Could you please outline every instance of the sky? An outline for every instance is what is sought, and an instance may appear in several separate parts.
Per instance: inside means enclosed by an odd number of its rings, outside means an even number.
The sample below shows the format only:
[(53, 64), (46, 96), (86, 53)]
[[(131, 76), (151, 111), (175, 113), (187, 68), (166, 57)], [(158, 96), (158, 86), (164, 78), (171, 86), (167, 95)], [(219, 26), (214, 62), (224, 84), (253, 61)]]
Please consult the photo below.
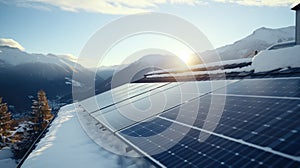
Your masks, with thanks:
[[(91, 36), (102, 27), (113, 21), (125, 16), (142, 12), (158, 12), (171, 14), (183, 18), (194, 25), (201, 30), (215, 48), (230, 44), (250, 34), (256, 29), (261, 27), (276, 28), (285, 27), (295, 25), (295, 14), (290, 8), (297, 3), (297, 0), (194, 0), (141, 0), (137, 1), (133, 0), (92, 0), (88, 1), (68, 0), (0, 0), (0, 38), (12, 39), (16, 41), (23, 47), (26, 52), (37, 53), (71, 54), (77, 56)], [(116, 58), (106, 64), (117, 64)]]

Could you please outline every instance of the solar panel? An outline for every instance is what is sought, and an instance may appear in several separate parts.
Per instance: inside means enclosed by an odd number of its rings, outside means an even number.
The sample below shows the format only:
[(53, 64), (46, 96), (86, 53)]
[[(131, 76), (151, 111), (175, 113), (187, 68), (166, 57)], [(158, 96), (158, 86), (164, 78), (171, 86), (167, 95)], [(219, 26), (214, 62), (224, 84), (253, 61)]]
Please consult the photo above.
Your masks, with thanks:
[(213, 81), (191, 82), (183, 82), (185, 83), (176, 82), (172, 83), (160, 88), (150, 91), (152, 92), (147, 92), (147, 94), (141, 94), (140, 96), (131, 98), (124, 101), (120, 103), (116, 104), (116, 106), (111, 106), (101, 110), (101, 113), (103, 113), (114, 110), (128, 104), (135, 103), (133, 102), (140, 100), (141, 102), (143, 98), (152, 98), (149, 96), (153, 95), (157, 96), (161, 98), (160, 96), (164, 97), (164, 95), (169, 95), (176, 98), (176, 101), (172, 100), (169, 100), (169, 102), (174, 102), (172, 103), (176, 105), (181, 103), (176, 103), (179, 101), (184, 102), (200, 96), (216, 90), (221, 93), (225, 92), (219, 88), (223, 88), (229, 84), (236, 82), (238, 81), (236, 80), (219, 80), (217, 81)]
[[(175, 123), (159, 118), (152, 119), (153, 120), (136, 125), (117, 134), (121, 138), (138, 149), (150, 155), (149, 159), (153, 160), (161, 166), (176, 167), (298, 167), (300, 166), (299, 162), (281, 155), (270, 152), (267, 149), (263, 150), (255, 146), (251, 146), (238, 140), (234, 141), (223, 137), (217, 134), (212, 134), (202, 143), (198, 138), (202, 130)], [(174, 141), (174, 137), (177, 138), (182, 137), (178, 141)]]
[(143, 98), (139, 97), (137, 100), (133, 99), (129, 99), (121, 103), (114, 104), (114, 105), (104, 109), (98, 111), (92, 114), (93, 117), (102, 123), (104, 123), (108, 128), (114, 132), (127, 127), (133, 124), (144, 120), (167, 110), (175, 107), (181, 104), (205, 94), (206, 94), (212, 91), (212, 89), (217, 89), (229, 83), (236, 82), (234, 81), (216, 81), (212, 82), (201, 82), (203, 83), (195, 82), (188, 82), (181, 84), (176, 85), (173, 87), (168, 87), (167, 89), (164, 87), (155, 90), (155, 93), (150, 95)]
[(246, 79), (231, 85), (227, 89), (227, 94), (249, 95), (267, 96), (288, 97), (300, 97), (300, 78), (270, 78), (266, 79)]
[(91, 114), (102, 123), (106, 123), (109, 128), (114, 131), (117, 131), (133, 124), (139, 122), (171, 108), (181, 104), (183, 99), (188, 100), (200, 95), (194, 94), (188, 95), (184, 97), (178, 96), (174, 96), (170, 93), (174, 92), (178, 92), (181, 88), (178, 86), (166, 90), (162, 90), (162, 91), (149, 96), (127, 104), (123, 105), (117, 104), (112, 107), (106, 108), (111, 110), (109, 111), (105, 111), (106, 109), (100, 110), (101, 111)]
[[(106, 99), (111, 99), (111, 90), (110, 90), (108, 91), (107, 91), (103, 93), (97, 95), (93, 97), (88, 98), (80, 102), (79, 102), (81, 106), (83, 106), (86, 111), (90, 113), (91, 112), (96, 110), (100, 108), (98, 103), (96, 99), (96, 97), (99, 97), (100, 100), (101, 98), (105, 100)], [(114, 88), (115, 92), (121, 91), (122, 90), (128, 87), (129, 85), (130, 84), (125, 84), (116, 88)]]
[[(298, 156), (300, 153), (300, 145), (299, 147), (300, 138), (299, 134), (300, 130), (300, 106), (300, 100), (269, 98), (260, 98), (237, 96), (227, 96), (224, 109), (217, 101), (211, 101), (212, 95), (208, 95), (170, 110), (161, 115), (163, 117), (200, 128), (204, 127), (204, 123), (215, 122), (214, 117), (220, 118), (216, 128), (215, 127), (214, 132), (234, 138), (239, 139), (262, 146), (271, 148), (280, 152)], [(218, 114), (207, 119), (207, 115), (212, 108), (216, 110), (224, 111), (219, 117)], [(198, 109), (198, 111), (196, 119), (191, 118), (195, 116), (195, 109)]]
[(110, 106), (108, 106), (102, 109), (97, 111), (97, 113), (105, 113), (110, 111), (115, 110), (123, 106), (133, 103), (137, 101), (142, 100), (146, 98), (149, 98), (149, 96), (153, 95), (166, 90), (172, 89), (182, 84), (180, 83), (172, 83), (165, 85), (162, 87), (158, 87), (149, 91), (146, 92), (137, 96), (129, 96), (130, 98), (123, 100), (125, 101), (120, 101), (115, 103)]
[(139, 84), (130, 84), (129, 87), (125, 88), (120, 91), (116, 91), (113, 89), (110, 93), (110, 99), (107, 99), (107, 97), (96, 97), (98, 103), (100, 107), (100, 109), (105, 108), (119, 102), (124, 101), (148, 92), (155, 89), (169, 85), (171, 83), (143, 83)]

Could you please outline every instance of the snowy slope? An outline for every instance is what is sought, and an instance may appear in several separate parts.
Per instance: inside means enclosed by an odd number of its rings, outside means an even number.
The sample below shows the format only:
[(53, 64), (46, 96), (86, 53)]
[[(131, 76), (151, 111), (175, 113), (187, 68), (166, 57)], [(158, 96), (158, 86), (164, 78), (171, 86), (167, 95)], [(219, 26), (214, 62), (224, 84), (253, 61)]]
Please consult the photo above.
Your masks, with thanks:
[(136, 159), (126, 158), (109, 152), (102, 148), (89, 138), (82, 128), (76, 114), (76, 110), (81, 110), (76, 108), (74, 104), (70, 104), (61, 108), (56, 119), (52, 123), (48, 133), (46, 135), (38, 144), (36, 148), (29, 156), (25, 161), (22, 166), (24, 168), (37, 168), (44, 167), (42, 168), (63, 167), (81, 168), (85, 167), (89, 168), (110, 167), (144, 167), (145, 165), (140, 159)]
[[(37, 54), (25, 52), (15, 40), (7, 40), (0, 39), (0, 90), (1, 96), (15, 108), (12, 111), (13, 114), (25, 113), (30, 110), (32, 100), (27, 97), (35, 97), (38, 90), (42, 89), (46, 91), (48, 99), (52, 101), (61, 101), (57, 103), (69, 103), (72, 98), (72, 82), (75, 87), (83, 87), (87, 85), (85, 80), (79, 82), (71, 80), (74, 73), (85, 77), (90, 76), (95, 77), (94, 73), (84, 67), (76, 64), (76, 59), (71, 55)], [(104, 81), (100, 76), (95, 76), (97, 87), (101, 87)], [(87, 97), (90, 95), (83, 95)]]
[[(289, 26), (291, 27), (288, 27), (276, 29), (267, 28), (263, 27), (256, 30), (253, 33), (246, 37), (232, 44), (216, 49), (222, 60), (229, 60), (242, 58), (253, 57), (254, 55), (254, 51), (260, 51), (264, 50), (270, 46), (277, 43), (294, 40), (295, 38), (295, 27), (293, 26)], [(208, 58), (204, 60), (209, 60), (209, 56), (210, 57), (214, 54), (216, 54), (212, 51), (206, 51), (206, 52), (199, 54), (202, 56), (206, 58)]]

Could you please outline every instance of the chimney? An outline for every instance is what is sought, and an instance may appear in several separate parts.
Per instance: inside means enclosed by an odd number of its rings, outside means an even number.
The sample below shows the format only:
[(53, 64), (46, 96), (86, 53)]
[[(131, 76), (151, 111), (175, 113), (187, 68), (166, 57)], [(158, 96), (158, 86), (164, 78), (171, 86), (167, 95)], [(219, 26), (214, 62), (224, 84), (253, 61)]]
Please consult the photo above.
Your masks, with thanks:
[(295, 33), (295, 37), (296, 45), (300, 45), (300, 2), (299, 4), (293, 7), (293, 8), (291, 9), (296, 11), (296, 25), (295, 23), (296, 27), (295, 25), (296, 28)]

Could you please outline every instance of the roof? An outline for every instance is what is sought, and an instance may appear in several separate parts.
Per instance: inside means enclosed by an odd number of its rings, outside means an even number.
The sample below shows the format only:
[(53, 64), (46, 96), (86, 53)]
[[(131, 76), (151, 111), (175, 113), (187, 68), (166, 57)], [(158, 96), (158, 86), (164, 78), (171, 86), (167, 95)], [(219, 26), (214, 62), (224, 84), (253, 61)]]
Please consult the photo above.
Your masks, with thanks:
[(300, 3), (298, 4), (291, 9), (293, 10), (299, 10), (300, 8)]

